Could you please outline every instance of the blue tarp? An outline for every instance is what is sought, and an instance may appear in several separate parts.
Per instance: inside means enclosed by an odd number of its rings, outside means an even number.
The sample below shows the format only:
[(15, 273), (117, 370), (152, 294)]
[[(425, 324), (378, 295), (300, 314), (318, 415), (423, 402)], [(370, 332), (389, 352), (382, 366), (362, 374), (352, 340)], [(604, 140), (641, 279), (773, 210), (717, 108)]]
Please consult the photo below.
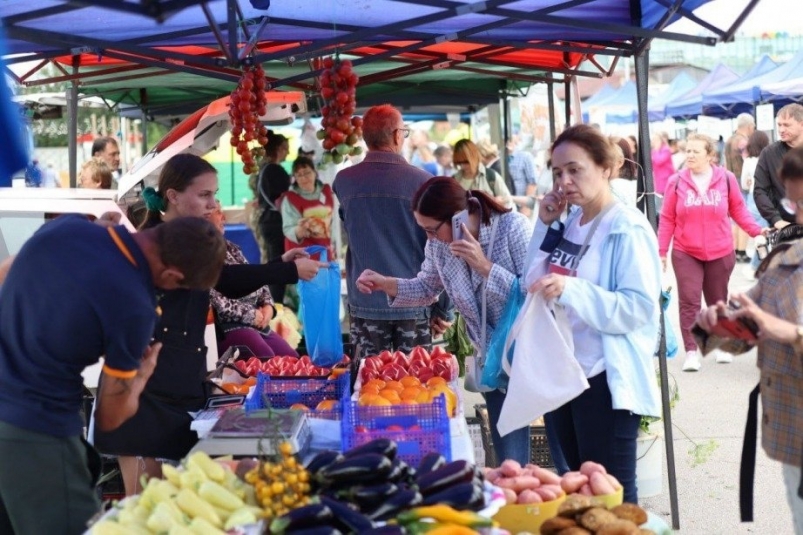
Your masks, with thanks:
[(761, 99), (760, 89), (762, 85), (780, 82), (803, 75), (803, 50), (801, 50), (789, 61), (767, 72), (750, 77), (746, 75), (739, 81), (723, 88), (708, 92), (703, 94), (703, 109), (705, 115), (724, 117), (733, 117), (743, 112), (752, 112), (754, 107)]
[(648, 102), (648, 112), (650, 121), (661, 121), (666, 117), (665, 110), (667, 104), (674, 102), (680, 97), (698, 85), (697, 81), (685, 72), (680, 72), (670, 83), (664, 92), (653, 98), (650, 98)]
[[(703, 107), (702, 102), (704, 92), (723, 87), (736, 81), (740, 78), (736, 72), (723, 64), (718, 64), (700, 81), (698, 85), (688, 92), (667, 105), (665, 109), (665, 115), (669, 117), (680, 118), (691, 118), (702, 114)], [(759, 62), (766, 61), (772, 61), (765, 55)]]

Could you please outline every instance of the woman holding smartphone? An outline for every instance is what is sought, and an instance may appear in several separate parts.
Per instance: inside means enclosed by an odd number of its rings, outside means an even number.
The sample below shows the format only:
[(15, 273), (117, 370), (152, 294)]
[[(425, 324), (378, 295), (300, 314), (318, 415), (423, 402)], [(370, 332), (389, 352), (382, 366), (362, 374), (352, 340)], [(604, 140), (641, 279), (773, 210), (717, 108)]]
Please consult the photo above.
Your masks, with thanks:
[[(414, 195), (412, 205), (415, 220), (426, 233), (425, 259), (416, 278), (404, 279), (389, 277), (366, 269), (357, 280), (357, 288), (366, 294), (375, 291), (386, 292), (393, 307), (415, 307), (433, 303), (441, 292), (445, 291), (465, 320), (470, 338), (475, 346), (487, 345), (500, 318), (514, 281), (524, 276), (526, 250), (532, 229), (526, 217), (503, 206), (487, 193), (476, 190), (465, 191), (456, 180), (446, 177), (434, 177), (424, 183)], [(530, 459), (529, 428), (522, 428), (500, 438), (496, 426), (505, 396), (505, 392), (494, 390), (484, 394), (488, 408), (494, 447), (498, 459), (514, 459), (525, 465)], [(463, 235), (458, 240), (452, 223), (454, 219)], [(485, 294), (486, 322), (482, 324), (483, 294)]]

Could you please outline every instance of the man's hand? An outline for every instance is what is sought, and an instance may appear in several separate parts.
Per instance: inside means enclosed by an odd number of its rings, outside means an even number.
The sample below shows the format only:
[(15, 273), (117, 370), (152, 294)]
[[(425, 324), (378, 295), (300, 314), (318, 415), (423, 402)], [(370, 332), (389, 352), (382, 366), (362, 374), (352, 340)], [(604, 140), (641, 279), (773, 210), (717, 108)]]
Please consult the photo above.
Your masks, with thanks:
[(107, 211), (95, 220), (95, 224), (106, 227), (116, 226), (121, 224), (122, 214), (118, 212), (111, 211)]
[(713, 305), (702, 310), (698, 313), (696, 320), (697, 325), (707, 332), (710, 332), (718, 322), (720, 317), (726, 315), (728, 311), (728, 307), (722, 300)]
[(780, 318), (763, 310), (745, 294), (736, 294), (731, 298), (740, 305), (740, 308), (731, 312), (731, 318), (738, 318), (742, 317), (752, 319), (759, 328), (758, 335), (759, 339), (766, 340), (772, 340), (786, 344), (793, 344), (797, 339), (797, 326), (796, 324)]
[(156, 366), (159, 354), (163, 344), (160, 342), (156, 342), (147, 347), (143, 355), (137, 375), (137, 378), (145, 382), (150, 378), (154, 371)]
[(442, 318), (435, 316), (431, 317), (430, 325), (433, 338), (434, 337), (440, 336), (450, 327), (451, 327), (453, 322), (450, 322)]
[(780, 220), (773, 225), (775, 229), (780, 230), (789, 225), (791, 224), (788, 221)]

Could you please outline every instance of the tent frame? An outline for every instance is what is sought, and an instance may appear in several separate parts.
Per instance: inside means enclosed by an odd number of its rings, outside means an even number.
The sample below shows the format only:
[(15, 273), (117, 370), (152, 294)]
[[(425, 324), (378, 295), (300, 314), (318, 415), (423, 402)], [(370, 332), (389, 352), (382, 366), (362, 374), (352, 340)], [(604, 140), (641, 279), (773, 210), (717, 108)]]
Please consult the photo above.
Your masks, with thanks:
[[(650, 42), (657, 38), (712, 46), (721, 41), (731, 41), (739, 27), (760, 0), (751, 0), (728, 29), (722, 30), (704, 21), (683, 7), (684, 0), (655, 0), (668, 9), (655, 28), (581, 20), (561, 15), (560, 11), (590, 3), (594, 0), (568, 0), (530, 12), (523, 12), (505, 7), (517, 0), (489, 0), (465, 3), (448, 0), (389, 0), (403, 4), (417, 4), (440, 8), (436, 12), (378, 27), (337, 25), (340, 36), (289, 45), (282, 43), (260, 47), (262, 37), (269, 23), (331, 29), (333, 24), (265, 16), (246, 20), (237, 0), (226, 0), (226, 20), (219, 24), (205, 2), (198, 0), (158, 0), (146, 3), (121, 2), (117, 0), (69, 0), (60, 5), (3, 18), (4, 30), (9, 37), (57, 48), (9, 59), (8, 63), (38, 60), (40, 65), (16, 80), (27, 86), (69, 81), (70, 185), (76, 184), (77, 106), (81, 81), (108, 75), (121, 75), (113, 80), (157, 76), (163, 73), (136, 72), (151, 67), (237, 82), (242, 65), (279, 59), (290, 63), (313, 60), (327, 55), (353, 53), (355, 66), (383, 59), (398, 61), (402, 66), (363, 77), (362, 83), (377, 83), (432, 69), (449, 68), (528, 83), (544, 82), (551, 88), (563, 80), (567, 96), (571, 94), (571, 83), (575, 76), (603, 77), (611, 73), (594, 60), (597, 72), (583, 71), (567, 62), (565, 67), (525, 65), (509, 61), (489, 59), (489, 55), (503, 51), (542, 50), (579, 54), (585, 59), (600, 55), (635, 58), (639, 116), (638, 127), (640, 139), (638, 159), (641, 165), (639, 188), (642, 193), (654, 191), (650, 153), (647, 107), (647, 88)], [(161, 23), (175, 13), (199, 4), (210, 26), (155, 33), (146, 37), (119, 42), (27, 27), (21, 23), (90, 6), (139, 14), (150, 17)], [(571, 29), (592, 30), (631, 36), (626, 40), (520, 41), (486, 39), (480, 36), (482, 32), (521, 21), (538, 22)], [(662, 335), (659, 362), (672, 522), (673, 529), (680, 529), (679, 520), (665, 343)], [(415, 32), (409, 28), (469, 13), (499, 16), (499, 20), (443, 35)], [(211, 30), (219, 48), (199, 55), (155, 48), (150, 43), (207, 33)], [(669, 32), (664, 29), (677, 14), (713, 32), (717, 37), (705, 37)], [(86, 72), (80, 72), (81, 54), (87, 53), (125, 61), (131, 64)], [(484, 46), (464, 54), (439, 54), (424, 50), (427, 46), (462, 40)], [(282, 79), (268, 79), (271, 87), (290, 86), (312, 91), (315, 83), (300, 83), (320, 74), (321, 70), (312, 68), (307, 72)], [(56, 64), (62, 75), (46, 80), (31, 81), (30, 77), (48, 64)], [(467, 62), (550, 73), (536, 76), (525, 72), (507, 72), (461, 65)], [(642, 206), (653, 227), (658, 227), (653, 197), (648, 196)], [(415, 41), (405, 46), (374, 42), (372, 36), (393, 34), (398, 41)], [(550, 90), (550, 137), (556, 136), (554, 97)], [(72, 55), (71, 73), (57, 63), (55, 57)], [(571, 123), (571, 99), (567, 97), (565, 111), (566, 125)], [(360, 53), (359, 48), (381, 48), (378, 54)], [(147, 102), (147, 91), (140, 89), (140, 102)], [(508, 140), (509, 126), (506, 113), (503, 128)], [(227, 30), (228, 43), (220, 29)], [(245, 44), (240, 50), (241, 36)], [(508, 101), (503, 88), (500, 93)]]

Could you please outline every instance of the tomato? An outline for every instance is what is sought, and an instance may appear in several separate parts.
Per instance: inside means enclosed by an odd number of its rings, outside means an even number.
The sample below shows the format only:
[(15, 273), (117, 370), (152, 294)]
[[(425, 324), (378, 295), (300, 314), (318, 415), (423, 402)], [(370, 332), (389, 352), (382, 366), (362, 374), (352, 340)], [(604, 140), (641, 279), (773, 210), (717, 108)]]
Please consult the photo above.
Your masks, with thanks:
[(442, 359), (435, 359), (432, 363), (432, 370), (434, 375), (441, 377), (448, 381), (452, 379), (451, 361), (449, 361)]
[(362, 425), (358, 425), (353, 429), (358, 433), (366, 433), (368, 432), (368, 428), (366, 426)]
[(391, 352), (387, 350), (383, 350), (378, 356), (382, 363), (384, 364), (392, 362), (393, 358), (392, 354)]
[(398, 425), (391, 425), (387, 427), (386, 426), (385, 430), (391, 432), (397, 432), (405, 430), (402, 426)]
[(409, 363), (406, 354), (401, 351), (397, 351), (393, 353), (391, 362), (400, 366), (406, 370)]
[(403, 377), (407, 375), (406, 369), (398, 364), (394, 363), (386, 364), (380, 369), (380, 376), (383, 380), (388, 381), (397, 381)]

